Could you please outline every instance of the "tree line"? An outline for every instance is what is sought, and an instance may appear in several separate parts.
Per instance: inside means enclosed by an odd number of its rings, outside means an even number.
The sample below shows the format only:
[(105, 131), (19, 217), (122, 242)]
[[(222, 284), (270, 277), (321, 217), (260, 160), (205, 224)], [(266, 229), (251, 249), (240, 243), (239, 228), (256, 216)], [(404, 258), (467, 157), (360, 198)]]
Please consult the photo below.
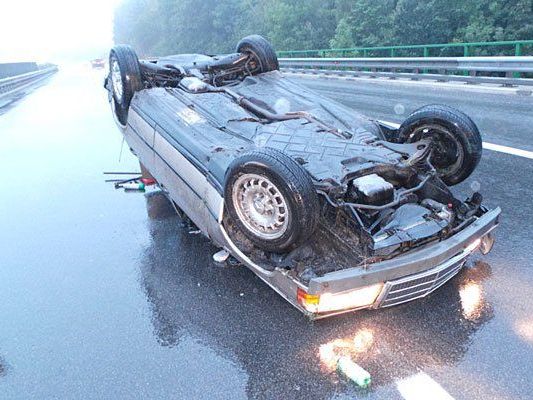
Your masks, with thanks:
[(116, 43), (130, 44), (143, 56), (190, 52), (213, 53), (231, 52), (240, 38), (253, 33), (262, 34), (272, 42), (277, 50), (294, 50), (375, 46), (533, 39), (533, 0), (281, 0), (124, 0), (115, 11), (114, 26), (114, 38)]

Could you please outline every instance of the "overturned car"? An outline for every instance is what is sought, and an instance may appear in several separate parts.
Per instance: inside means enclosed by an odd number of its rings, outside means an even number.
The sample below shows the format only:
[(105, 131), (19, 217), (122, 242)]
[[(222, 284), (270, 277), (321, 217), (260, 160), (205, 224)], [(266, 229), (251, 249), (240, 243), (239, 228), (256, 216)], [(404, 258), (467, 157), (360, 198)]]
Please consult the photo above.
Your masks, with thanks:
[(472, 120), (460, 111), (444, 105), (428, 105), (412, 113), (399, 128), (365, 117), (333, 100), (319, 95), (295, 83), (281, 73), (276, 55), (270, 44), (261, 36), (253, 35), (240, 40), (234, 54), (215, 56), (185, 54), (140, 61), (131, 46), (117, 45), (110, 51), (109, 72), (105, 82), (113, 115), (132, 151), (180, 212), (184, 213), (215, 244), (247, 266), (292, 304), (312, 318), (319, 318), (361, 308), (387, 307), (425, 296), (452, 278), (461, 268), (470, 254), (478, 249), (487, 254), (493, 246), (492, 230), (497, 226), (500, 209), (487, 210), (478, 191), (462, 202), (448, 188), (465, 180), (473, 171), (481, 158), (482, 146), (481, 135)]

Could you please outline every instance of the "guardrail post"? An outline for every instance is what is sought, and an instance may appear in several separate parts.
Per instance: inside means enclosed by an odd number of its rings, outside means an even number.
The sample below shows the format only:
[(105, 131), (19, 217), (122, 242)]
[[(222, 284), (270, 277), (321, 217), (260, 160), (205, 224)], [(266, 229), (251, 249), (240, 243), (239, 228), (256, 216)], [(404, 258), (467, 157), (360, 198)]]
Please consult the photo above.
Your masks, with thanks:
[[(521, 43), (516, 43), (515, 46), (515, 56), (521, 56), (522, 54), (522, 48)], [(521, 77), (521, 73), (517, 72), (516, 71), (513, 75), (514, 78), (519, 78)]]
[[(520, 77), (520, 73), (514, 72), (509, 72), (509, 71), (505, 73), (505, 77), (510, 79), (514, 77), (515, 78)], [(510, 83), (505, 83), (501, 85), (505, 87), (512, 87), (515, 86)]]
[(468, 84), (476, 84), (475, 80), (474, 80), (477, 75), (477, 71), (473, 70), (469, 70), (471, 71), (465, 71), (464, 75), (467, 76), (469, 76), (474, 79), (465, 81)]
[(436, 81), (440, 82), (445, 82), (448, 80), (445, 77), (446, 73), (446, 70), (442, 69), (439, 69), (438, 71), (439, 75), (441, 75), (443, 76)]
[[(423, 50), (423, 57), (429, 57), (429, 49), (428, 47), (424, 47)], [(423, 73), (427, 73), (428, 71), (429, 70), (425, 69), (421, 72)]]
[[(468, 57), (470, 53), (470, 49), (468, 45), (465, 45), (463, 48), (463, 57)], [(464, 76), (468, 76), (469, 74), (469, 72), (468, 71), (464, 71), (463, 74)], [(475, 75), (475, 70), (474, 73)], [(470, 74), (471, 76), (471, 73)]]

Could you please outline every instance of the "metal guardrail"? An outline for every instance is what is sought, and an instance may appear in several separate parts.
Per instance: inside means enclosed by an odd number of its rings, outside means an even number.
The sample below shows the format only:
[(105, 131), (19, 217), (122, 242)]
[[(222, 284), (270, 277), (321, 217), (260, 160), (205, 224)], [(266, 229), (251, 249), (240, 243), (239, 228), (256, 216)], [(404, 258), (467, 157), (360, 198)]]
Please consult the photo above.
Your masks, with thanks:
[(58, 68), (55, 66), (36, 71), (14, 76), (0, 79), (0, 98), (12, 94), (29, 86), (57, 72)]
[(533, 73), (533, 56), (522, 56), (520, 57), (432, 57), (422, 58), (418, 57), (410, 58), (405, 57), (399, 58), (280, 58), (279, 62), (282, 69), (294, 72), (313, 73), (323, 73), (335, 75), (343, 75), (380, 77), (384, 76), (390, 78), (407, 77), (413, 79), (429, 79), (441, 81), (460, 81), (472, 83), (493, 83), (507, 85), (533, 85), (533, 79), (521, 76)]
[[(341, 48), (310, 50), (280, 51), (276, 54), (280, 57), (375, 57), (377, 56), (386, 57), (408, 56), (410, 57), (419, 56), (425, 57), (436, 56), (460, 56), (456, 52), (461, 52), (463, 57), (479, 55), (494, 56), (512, 56), (533, 55), (533, 40), (518, 40), (514, 41), (473, 42), (457, 43), (433, 44), (366, 47)], [(478, 54), (484, 52), (489, 54)]]
[(0, 79), (14, 76), (36, 71), (40, 69), (36, 62), (31, 62), (25, 61), (27, 62), (0, 62)]

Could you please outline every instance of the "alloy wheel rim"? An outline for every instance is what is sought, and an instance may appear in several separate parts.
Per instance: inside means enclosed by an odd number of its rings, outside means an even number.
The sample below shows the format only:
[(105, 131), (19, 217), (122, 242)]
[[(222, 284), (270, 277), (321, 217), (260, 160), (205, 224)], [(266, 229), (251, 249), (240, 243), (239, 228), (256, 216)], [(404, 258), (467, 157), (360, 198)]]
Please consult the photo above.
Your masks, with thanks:
[(111, 70), (111, 74), (113, 89), (113, 93), (117, 102), (121, 103), (123, 95), (123, 87), (121, 74), (120, 67), (117, 60), (115, 58), (112, 62)]
[(289, 222), (290, 217), (286, 201), (280, 190), (266, 177), (256, 174), (243, 174), (237, 179), (233, 185), (232, 198), (233, 204), (240, 220), (246, 228), (257, 237), (266, 240), (271, 240), (279, 238), (286, 232)]

